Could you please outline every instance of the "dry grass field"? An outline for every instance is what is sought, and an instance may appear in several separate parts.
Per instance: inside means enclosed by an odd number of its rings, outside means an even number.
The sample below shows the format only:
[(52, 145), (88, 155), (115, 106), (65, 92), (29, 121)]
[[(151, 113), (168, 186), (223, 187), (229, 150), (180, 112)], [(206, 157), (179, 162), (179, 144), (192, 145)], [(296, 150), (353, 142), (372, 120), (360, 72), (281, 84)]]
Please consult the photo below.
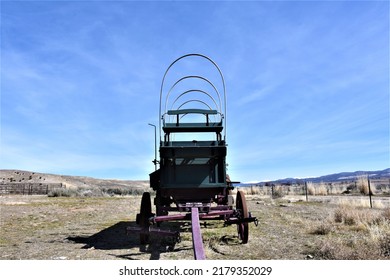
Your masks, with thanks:
[[(373, 209), (370, 208), (368, 196), (350, 195), (322, 195), (310, 196), (307, 202), (305, 195), (287, 194), (272, 197), (253, 188), (248, 190), (247, 201), (249, 211), (260, 220), (258, 227), (251, 223), (248, 244), (241, 244), (237, 237), (236, 226), (224, 226), (222, 221), (209, 221), (201, 225), (202, 235), (207, 259), (299, 260), (306, 259), (390, 259), (390, 196), (373, 196)], [(141, 197), (137, 195), (117, 196), (74, 196), (32, 196), (10, 195), (0, 197), (0, 208), (1, 227), (0, 238), (0, 259), (47, 260), (59, 259), (74, 260), (129, 259), (135, 260), (160, 259), (193, 259), (191, 228), (190, 223), (181, 221), (162, 223), (162, 227), (181, 231), (181, 242), (177, 243), (167, 238), (152, 235), (150, 245), (140, 245), (138, 235), (134, 234), (127, 235), (125, 230), (127, 226), (135, 226), (135, 215), (139, 210)]]

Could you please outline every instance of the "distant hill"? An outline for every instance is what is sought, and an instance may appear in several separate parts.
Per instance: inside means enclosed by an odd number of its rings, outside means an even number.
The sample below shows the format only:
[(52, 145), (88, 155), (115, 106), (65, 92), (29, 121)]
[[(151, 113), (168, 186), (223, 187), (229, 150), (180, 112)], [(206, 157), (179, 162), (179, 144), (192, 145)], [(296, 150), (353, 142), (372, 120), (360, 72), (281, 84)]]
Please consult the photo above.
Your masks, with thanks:
[(273, 184), (294, 184), (307, 181), (308, 182), (318, 183), (323, 182), (335, 182), (350, 181), (354, 181), (360, 176), (368, 176), (372, 179), (379, 180), (379, 179), (386, 180), (390, 180), (390, 168), (386, 168), (388, 169), (373, 171), (363, 171), (343, 172), (316, 177), (300, 178), (287, 178), (270, 181), (263, 181), (247, 183), (241, 183), (236, 185), (244, 186), (257, 185), (262, 185), (266, 183)]
[[(80, 188), (85, 187), (90, 188), (96, 187), (101, 189), (104, 188), (149, 188), (149, 181), (143, 180), (127, 180), (105, 179), (98, 179), (89, 177), (79, 176), (60, 175), (28, 171), (18, 170), (0, 170), (0, 184), (15, 183), (61, 183), (71, 188), (74, 187)], [(365, 171), (343, 172), (312, 178), (288, 178), (271, 181), (266, 182), (271, 183), (279, 184), (286, 183), (293, 183), (308, 181), (315, 183), (320, 182), (330, 182), (351, 181), (356, 180), (356, 178), (363, 175), (368, 176), (372, 179), (390, 179), (390, 168), (378, 171)], [(257, 183), (251, 183), (250, 185), (267, 183), (265, 182), (259, 182)]]
[[(348, 181), (352, 181), (356, 180), (360, 176), (368, 176), (372, 179), (390, 179), (390, 168), (385, 169), (377, 171), (364, 171), (344, 172), (326, 175), (321, 176), (312, 178), (287, 178), (264, 182), (261, 181), (256, 184), (272, 183), (277, 184), (290, 183), (294, 184), (298, 182), (302, 182), (309, 181), (314, 183), (325, 182), (335, 182)], [(252, 186), (255, 183), (251, 183)]]
[(15, 183), (40, 183), (44, 184), (57, 183), (61, 183), (67, 187), (72, 188), (118, 188), (147, 188), (149, 185), (149, 181), (133, 180), (100, 179), (92, 178), (90, 177), (78, 176), (60, 175), (19, 170), (6, 170), (2, 169), (4, 170), (0, 170), (0, 184)]

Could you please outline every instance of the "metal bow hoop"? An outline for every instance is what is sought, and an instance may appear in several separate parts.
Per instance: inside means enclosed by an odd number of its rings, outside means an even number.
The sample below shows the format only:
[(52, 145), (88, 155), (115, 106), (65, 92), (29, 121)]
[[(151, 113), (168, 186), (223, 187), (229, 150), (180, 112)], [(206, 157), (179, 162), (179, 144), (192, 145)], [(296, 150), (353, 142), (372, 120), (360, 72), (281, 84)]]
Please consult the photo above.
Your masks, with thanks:
[(201, 76), (193, 75), (189, 75), (191, 76), (185, 76), (176, 81), (171, 87), (166, 96), (165, 103), (165, 112), (167, 109), (167, 105), (170, 94), (177, 84), (186, 79), (199, 79), (204, 81), (210, 85), (214, 90), (218, 96), (219, 106), (218, 106), (216, 102), (212, 96), (206, 92), (202, 90), (194, 90), (196, 89), (186, 91), (179, 96), (175, 101), (182, 96), (190, 92), (200, 92), (207, 95), (212, 99), (216, 106), (219, 110), (222, 110), (221, 105), (222, 105), (221, 102), (220, 94), (218, 90), (213, 83), (209, 80)]
[[(192, 54), (187, 54), (180, 57), (175, 60), (169, 65), (164, 74), (161, 85), (160, 92), (160, 99), (159, 118), (161, 118), (159, 122), (160, 140), (161, 142), (161, 128), (163, 119), (162, 108), (162, 103), (164, 84), (169, 71), (177, 62), (188, 57), (200, 57), (205, 59), (209, 61), (217, 70), (221, 78), (223, 90), (223, 114), (222, 116), (225, 120), (224, 139), (226, 142), (226, 120), (227, 116), (226, 111), (227, 104), (226, 99), (226, 91), (225, 80), (223, 76), (222, 72), (217, 64), (210, 58), (202, 54), (196, 53), (190, 53)], [(165, 110), (166, 108), (166, 104), (168, 100), (169, 95), (172, 90), (181, 80), (189, 78), (198, 78), (204, 80), (212, 86), (218, 96), (219, 101), (221, 102), (220, 94), (216, 87), (208, 80), (206, 78), (199, 76), (186, 76), (175, 82), (175, 83), (170, 89), (167, 94), (165, 101)], [(204, 92), (199, 90), (198, 90), (198, 92)]]

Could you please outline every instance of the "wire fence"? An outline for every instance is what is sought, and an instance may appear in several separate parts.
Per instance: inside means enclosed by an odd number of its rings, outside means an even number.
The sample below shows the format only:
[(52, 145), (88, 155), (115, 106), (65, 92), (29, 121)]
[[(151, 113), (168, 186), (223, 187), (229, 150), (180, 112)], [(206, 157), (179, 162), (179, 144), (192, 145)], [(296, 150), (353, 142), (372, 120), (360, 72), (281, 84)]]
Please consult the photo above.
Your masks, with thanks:
[(51, 190), (56, 189), (62, 188), (65, 186), (61, 183), (44, 183), (46, 184), (40, 183), (8, 183), (4, 184), (0, 184), (0, 195), (47, 195)]
[(277, 196), (290, 195), (298, 195), (321, 196), (328, 195), (351, 194), (373, 195), (375, 194), (390, 195), (390, 180), (376, 180), (366, 178), (362, 178), (361, 180), (345, 182), (321, 182), (317, 183), (309, 182), (305, 182), (298, 184), (273, 184), (275, 183), (240, 186), (247, 194), (256, 194)]

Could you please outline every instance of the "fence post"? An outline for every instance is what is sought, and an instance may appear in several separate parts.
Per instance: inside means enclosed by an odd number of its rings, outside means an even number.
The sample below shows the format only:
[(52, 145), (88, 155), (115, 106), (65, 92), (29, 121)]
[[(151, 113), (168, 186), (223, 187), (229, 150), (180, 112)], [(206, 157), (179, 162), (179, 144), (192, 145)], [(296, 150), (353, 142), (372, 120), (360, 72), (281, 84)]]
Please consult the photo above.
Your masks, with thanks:
[(371, 209), (372, 207), (372, 194), (371, 190), (370, 183), (369, 175), (367, 175), (368, 184), (369, 192), (370, 206)]
[(308, 193), (307, 186), (307, 182), (306, 180), (304, 186), (305, 184), (305, 191), (306, 201), (308, 201)]

